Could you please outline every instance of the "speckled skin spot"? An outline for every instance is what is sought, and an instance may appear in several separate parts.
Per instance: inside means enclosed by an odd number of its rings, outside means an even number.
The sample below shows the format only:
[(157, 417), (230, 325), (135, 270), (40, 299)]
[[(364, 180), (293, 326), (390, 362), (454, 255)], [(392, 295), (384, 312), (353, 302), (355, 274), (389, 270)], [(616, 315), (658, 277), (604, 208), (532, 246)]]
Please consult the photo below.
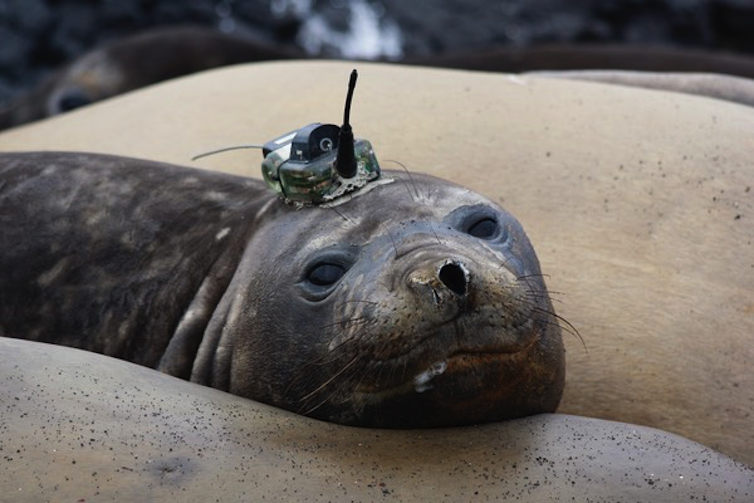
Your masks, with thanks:
[(401, 431), (354, 428), (317, 421), (164, 375), (149, 369), (90, 353), (26, 341), (0, 338), (0, 492), (4, 501), (19, 503), (95, 501), (187, 501), (210, 502), (263, 501), (456, 502), (464, 501), (537, 503), (560, 502), (754, 502), (754, 471), (698, 444), (656, 429), (574, 416), (544, 415), (468, 428)]
[[(478, 194), (429, 176), (391, 174), (396, 180), (332, 209), (316, 207), (297, 209), (279, 202), (259, 181), (132, 159), (90, 154), (34, 153), (0, 155), (0, 217), (5, 241), (0, 261), (0, 334), (71, 346), (125, 359), (174, 375), (321, 419), (347, 424), (389, 427), (417, 427), (473, 424), (554, 411), (562, 395), (565, 364), (561, 336), (533, 249), (520, 225), (509, 213)], [(345, 272), (337, 282), (322, 288), (306, 279), (309, 272), (320, 263), (338, 264)], [(415, 379), (442, 362), (444, 369), (418, 388)], [(489, 224), (489, 234), (479, 237), (470, 230), (479, 221)]]

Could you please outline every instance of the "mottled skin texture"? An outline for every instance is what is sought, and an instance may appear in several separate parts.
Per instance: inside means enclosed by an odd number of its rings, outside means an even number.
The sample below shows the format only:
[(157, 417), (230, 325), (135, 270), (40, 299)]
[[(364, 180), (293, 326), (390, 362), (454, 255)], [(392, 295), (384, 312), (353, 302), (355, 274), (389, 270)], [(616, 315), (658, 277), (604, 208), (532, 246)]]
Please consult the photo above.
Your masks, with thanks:
[[(432, 177), (389, 173), (383, 178), (394, 180), (334, 208), (295, 208), (281, 203), (260, 181), (133, 159), (78, 153), (1, 154), (0, 159), (0, 224), (4, 230), (0, 268), (0, 335), (73, 346), (122, 358), (200, 383), (319, 418), (347, 424), (394, 427), (440, 426), (485, 422), (556, 410), (562, 392), (565, 362), (560, 332), (533, 249), (520, 225), (510, 214), (476, 193)], [(323, 263), (342, 268), (343, 276), (324, 286), (310, 278)], [(474, 228), (479, 222), (487, 222), (483, 237)]]
[(195, 502), (277, 501), (486, 502), (544, 503), (553, 502), (725, 502), (750, 503), (754, 498), (754, 472), (699, 444), (659, 430), (629, 424), (558, 414), (547, 414), (467, 428), (398, 431), (352, 428), (309, 419), (100, 355), (27, 341), (0, 338), (0, 494), (16, 503), (96, 501)]
[[(41, 155), (2, 156), (0, 202), (3, 233), (0, 292), (3, 333), (24, 329), (25, 338), (79, 347), (155, 367), (159, 364), (170, 335), (197, 334), (196, 319), (181, 321), (191, 299), (208, 304), (217, 303), (232, 275), (252, 223), (244, 218), (270, 199), (256, 183), (226, 175), (214, 176), (211, 190), (193, 170), (174, 176), (138, 162), (112, 158), (92, 159), (86, 155)], [(203, 313), (205, 324), (210, 313)], [(173, 187), (168, 195), (166, 183)]]

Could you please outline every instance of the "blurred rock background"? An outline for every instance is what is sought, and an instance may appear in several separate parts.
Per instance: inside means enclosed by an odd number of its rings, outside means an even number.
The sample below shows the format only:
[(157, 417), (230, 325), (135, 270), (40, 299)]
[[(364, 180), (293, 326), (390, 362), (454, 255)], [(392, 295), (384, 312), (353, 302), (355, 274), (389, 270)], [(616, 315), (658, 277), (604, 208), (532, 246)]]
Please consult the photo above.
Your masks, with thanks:
[(99, 44), (154, 27), (179, 24), (197, 24), (282, 47), (296, 47), (311, 55), (328, 57), (397, 59), (453, 52), (473, 51), (498, 46), (561, 42), (596, 42), (656, 44), (754, 53), (754, 0), (409, 0), (129, 0), (0, 0), (0, 103), (36, 83), (44, 75)]

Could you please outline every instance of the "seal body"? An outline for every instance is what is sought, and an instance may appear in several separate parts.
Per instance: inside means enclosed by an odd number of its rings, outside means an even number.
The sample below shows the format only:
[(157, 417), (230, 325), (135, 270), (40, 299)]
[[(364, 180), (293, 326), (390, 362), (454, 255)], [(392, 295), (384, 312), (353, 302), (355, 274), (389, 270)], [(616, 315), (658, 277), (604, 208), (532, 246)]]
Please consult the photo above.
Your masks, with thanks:
[(339, 423), (391, 427), (421, 427), (484, 422), (556, 410), (564, 384), (564, 355), (560, 332), (534, 252), (519, 223), (500, 207), (473, 192), (429, 176), (388, 173), (386, 182), (337, 206), (297, 208), (283, 204), (260, 181), (128, 158), (78, 153), (31, 153), (0, 155), (0, 215), (4, 241), (0, 269), (0, 335), (55, 343), (107, 354), (294, 411)]
[(346, 427), (307, 418), (174, 378), (122, 361), (69, 348), (0, 337), (0, 418), (4, 434), (0, 435), (0, 490), (15, 503), (47, 501), (184, 501), (189, 493), (192, 501), (276, 501), (290, 494), (293, 500), (443, 502), (485, 500), (535, 503), (573, 501), (751, 502), (754, 498), (753, 471), (701, 445), (666, 432), (640, 426), (561, 414), (546, 414), (474, 427), (425, 430), (382, 430)]
[[(375, 65), (369, 65), (369, 77), (362, 80), (368, 99), (359, 101), (358, 114), (380, 130), (368, 133), (383, 159), (398, 158), (408, 166), (464, 185), (516, 211), (536, 245), (549, 289), (562, 293), (556, 311), (577, 326), (588, 347), (588, 354), (575, 337), (564, 336), (568, 359), (567, 384), (558, 412), (646, 425), (680, 434), (754, 466), (754, 304), (750, 294), (754, 279), (754, 196), (751, 133), (754, 129), (754, 110), (748, 107), (681, 94), (578, 81)], [(343, 108), (338, 90), (353, 65), (335, 62), (299, 62), (240, 66), (158, 86), (108, 104), (0, 134), (0, 150), (86, 150), (96, 143), (98, 151), (183, 164), (189, 144), (199, 151), (265, 137), (272, 131), (285, 131), (294, 117), (327, 117)], [(243, 174), (250, 170), (247, 152), (202, 160), (200, 165)], [(136, 119), (140, 127), (123, 127)]]

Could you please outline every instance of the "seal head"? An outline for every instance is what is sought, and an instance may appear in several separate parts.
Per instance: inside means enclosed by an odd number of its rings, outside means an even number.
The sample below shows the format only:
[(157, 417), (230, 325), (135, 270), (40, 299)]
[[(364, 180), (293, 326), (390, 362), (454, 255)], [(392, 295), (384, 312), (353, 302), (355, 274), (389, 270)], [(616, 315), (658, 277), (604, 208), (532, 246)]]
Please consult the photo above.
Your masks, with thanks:
[(203, 339), (191, 379), (319, 418), (349, 424), (378, 427), (429, 427), (493, 421), (556, 410), (563, 390), (565, 365), (561, 336), (533, 249), (519, 223), (509, 213), (476, 193), (430, 176), (390, 174), (397, 182), (378, 187), (335, 208), (313, 207), (297, 210), (290, 208), (255, 232), (218, 310), (226, 323)]

